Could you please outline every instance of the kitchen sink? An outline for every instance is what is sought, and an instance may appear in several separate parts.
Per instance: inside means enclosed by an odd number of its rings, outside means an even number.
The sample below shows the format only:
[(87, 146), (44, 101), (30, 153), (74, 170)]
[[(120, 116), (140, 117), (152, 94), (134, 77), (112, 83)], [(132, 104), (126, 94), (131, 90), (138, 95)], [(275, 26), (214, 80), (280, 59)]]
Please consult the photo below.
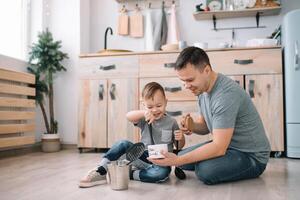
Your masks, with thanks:
[(97, 52), (97, 53), (101, 54), (105, 54), (103, 55), (107, 54), (120, 53), (131, 52), (133, 51), (121, 49), (104, 49)]

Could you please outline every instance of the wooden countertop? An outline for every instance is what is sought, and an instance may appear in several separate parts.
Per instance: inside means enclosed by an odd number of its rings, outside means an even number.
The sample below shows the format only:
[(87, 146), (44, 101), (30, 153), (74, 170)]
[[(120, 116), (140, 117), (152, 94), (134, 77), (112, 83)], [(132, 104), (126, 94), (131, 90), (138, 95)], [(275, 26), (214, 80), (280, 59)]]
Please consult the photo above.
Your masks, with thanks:
[[(163, 54), (176, 53), (180, 53), (179, 49), (175, 51), (149, 51), (133, 52), (129, 52), (111, 53), (100, 54), (98, 53), (83, 53), (78, 56), (81, 58), (100, 57), (117, 56), (143, 55), (156, 54)], [(248, 47), (230, 48), (221, 48), (207, 49), (203, 49), (207, 52), (216, 51), (224, 51), (241, 50), (245, 50), (264, 49), (268, 49), (281, 48), (281, 46), (272, 46), (270, 47)]]

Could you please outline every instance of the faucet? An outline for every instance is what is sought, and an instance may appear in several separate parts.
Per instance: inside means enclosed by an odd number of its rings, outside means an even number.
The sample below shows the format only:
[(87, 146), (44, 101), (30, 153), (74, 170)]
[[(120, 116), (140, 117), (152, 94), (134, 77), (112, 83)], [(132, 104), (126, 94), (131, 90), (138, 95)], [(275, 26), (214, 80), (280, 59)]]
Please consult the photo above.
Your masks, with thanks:
[(110, 34), (113, 35), (113, 31), (111, 27), (107, 27), (105, 33), (104, 44), (104, 48), (106, 51), (107, 47), (107, 34), (109, 30), (110, 32)]

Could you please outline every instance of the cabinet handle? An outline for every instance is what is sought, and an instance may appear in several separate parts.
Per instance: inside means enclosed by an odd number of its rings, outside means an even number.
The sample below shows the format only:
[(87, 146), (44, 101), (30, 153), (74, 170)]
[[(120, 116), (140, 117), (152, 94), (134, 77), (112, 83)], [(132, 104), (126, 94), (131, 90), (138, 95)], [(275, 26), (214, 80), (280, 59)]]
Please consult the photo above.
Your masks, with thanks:
[(180, 87), (165, 87), (165, 91), (170, 92), (177, 92), (182, 90), (183, 89), (179, 86)]
[(234, 64), (246, 65), (249, 64), (253, 63), (253, 59), (246, 59), (244, 60), (234, 59)]
[(164, 66), (166, 68), (175, 68), (175, 63), (165, 63)]
[(249, 83), (249, 94), (251, 98), (254, 98), (254, 82), (255, 84), (254, 80), (250, 80)]
[(100, 84), (99, 87), (98, 96), (100, 101), (102, 101), (103, 100), (104, 88), (103, 84)]
[(104, 71), (116, 69), (116, 65), (115, 64), (111, 64), (113, 65), (101, 66), (100, 65), (99, 69)]
[(299, 52), (298, 41), (296, 41), (295, 44), (295, 56), (294, 60), (295, 64), (294, 62), (295, 66), (295, 70), (298, 70), (299, 68)]
[(115, 93), (116, 89), (116, 85), (114, 84), (112, 84), (110, 90), (110, 95), (112, 100), (115, 100), (116, 98)]
[(182, 115), (182, 111), (166, 111), (167, 114), (171, 116), (175, 116), (173, 117), (178, 116)]
[(240, 81), (239, 80), (235, 80), (236, 83), (239, 84), (240, 84)]

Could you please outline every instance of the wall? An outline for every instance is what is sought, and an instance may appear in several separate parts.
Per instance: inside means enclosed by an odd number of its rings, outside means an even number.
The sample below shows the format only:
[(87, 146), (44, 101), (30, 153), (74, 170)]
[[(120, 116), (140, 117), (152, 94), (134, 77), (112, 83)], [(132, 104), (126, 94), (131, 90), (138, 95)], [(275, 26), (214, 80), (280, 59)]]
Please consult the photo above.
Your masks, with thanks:
[[(138, 51), (142, 51), (144, 48), (144, 39), (135, 39), (117, 35), (117, 20), (119, 7), (117, 2), (113, 0), (90, 0), (90, 52), (95, 52), (103, 48), (104, 44), (103, 40), (106, 27), (111, 26), (115, 32), (113, 36), (108, 35), (108, 48), (127, 49)], [(188, 45), (192, 45), (194, 43), (203, 41), (208, 42), (210, 48), (218, 47), (218, 44), (225, 41), (231, 43), (231, 30), (221, 31), (212, 31), (213, 25), (212, 20), (198, 21), (194, 19), (192, 14), (195, 9), (195, 5), (206, 1), (204, 0), (200, 1), (188, 0), (180, 0), (177, 14), (178, 18), (178, 22), (181, 30), (180, 34), (182, 39), (187, 41)], [(261, 17), (260, 24), (268, 27), (264, 29), (259, 29), (237, 30), (236, 33), (236, 39), (239, 41), (240, 45), (244, 45), (247, 40), (253, 38), (259, 38), (269, 36), (282, 21), (282, 16), (289, 11), (295, 9), (300, 8), (300, 0), (282, 0), (282, 7), (281, 14), (277, 16), (271, 16)], [(217, 21), (217, 27), (248, 26), (252, 26), (256, 25), (255, 17), (249, 18), (241, 18), (223, 19)]]

